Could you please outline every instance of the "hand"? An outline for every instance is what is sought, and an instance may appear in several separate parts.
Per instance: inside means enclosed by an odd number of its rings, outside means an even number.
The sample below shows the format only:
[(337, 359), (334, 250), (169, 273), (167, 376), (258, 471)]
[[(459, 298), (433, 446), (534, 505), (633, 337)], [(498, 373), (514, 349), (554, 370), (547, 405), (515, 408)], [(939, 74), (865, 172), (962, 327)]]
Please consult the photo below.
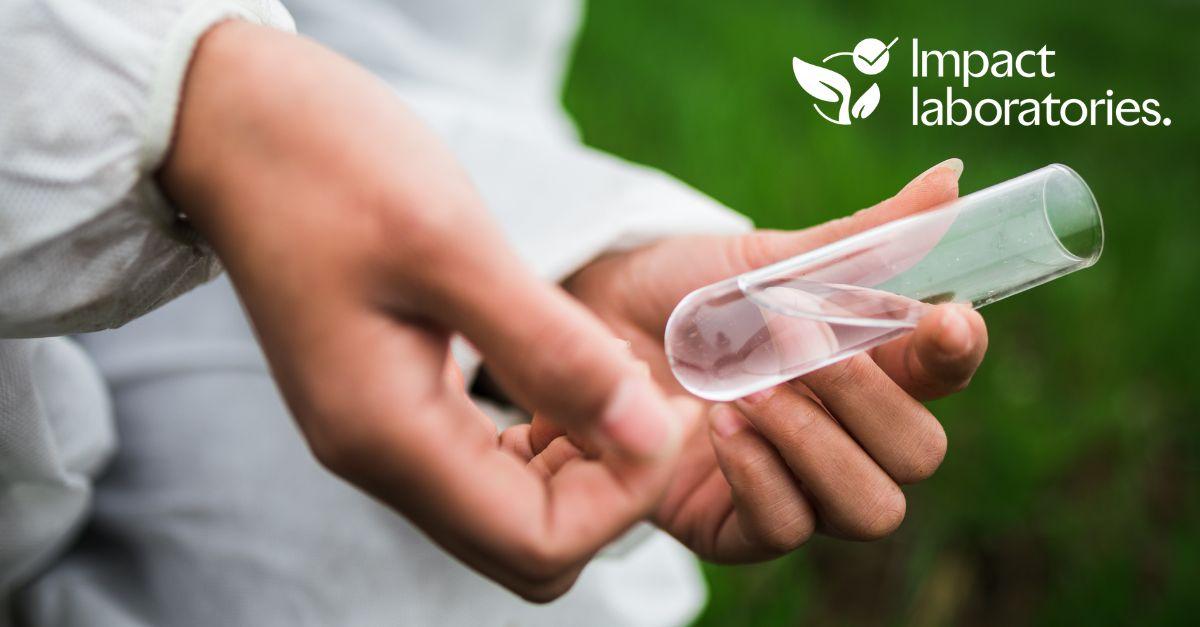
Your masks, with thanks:
[[(562, 291), (537, 280), (509, 250), (457, 163), (387, 88), (350, 63), (299, 37), (231, 21), (214, 28), (201, 42), (186, 80), (175, 143), (160, 177), (165, 190), (218, 253), (240, 295), (284, 396), (319, 461), (403, 514), (464, 562), (531, 600), (548, 600), (566, 591), (593, 553), (648, 513), (662, 495), (679, 449), (682, 427), (667, 400), (599, 321)], [(597, 454), (549, 478), (500, 446), (493, 425), (470, 400), (449, 356), (447, 343), (456, 331), (473, 342), (509, 395), (595, 448)]]
[[(906, 511), (901, 485), (930, 477), (944, 456), (947, 441), (942, 427), (920, 402), (960, 390), (967, 384), (986, 351), (987, 337), (982, 317), (966, 306), (941, 306), (922, 320), (915, 332), (881, 347), (732, 404), (709, 406), (692, 397), (678, 402), (695, 413), (709, 412), (710, 430), (698, 429), (688, 437), (679, 471), (653, 519), (705, 558), (717, 561), (741, 561), (765, 558), (795, 549), (817, 530), (844, 538), (867, 539), (887, 535), (899, 525)], [(650, 368), (655, 379), (682, 395), (669, 370), (661, 343), (666, 320), (675, 304), (694, 288), (764, 265), (955, 198), (960, 162), (933, 168), (893, 198), (852, 216), (796, 233), (761, 232), (735, 237), (681, 237), (600, 259), (575, 275), (566, 285), (572, 293), (599, 314)], [(554, 428), (536, 423), (529, 433), (532, 451), (541, 450), (559, 434)], [(552, 448), (554, 461), (569, 457), (560, 438)]]

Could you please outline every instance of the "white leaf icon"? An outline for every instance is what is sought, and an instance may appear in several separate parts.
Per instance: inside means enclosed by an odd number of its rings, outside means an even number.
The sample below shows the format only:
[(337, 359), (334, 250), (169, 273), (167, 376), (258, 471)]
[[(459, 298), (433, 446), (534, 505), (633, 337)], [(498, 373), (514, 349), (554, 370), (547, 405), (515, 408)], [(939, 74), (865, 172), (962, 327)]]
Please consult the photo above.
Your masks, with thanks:
[(852, 115), (859, 119), (868, 117), (875, 109), (879, 103), (880, 99), (880, 91), (877, 84), (873, 84), (870, 88), (857, 99), (852, 108)]
[(793, 68), (795, 76), (800, 85), (813, 97), (826, 102), (838, 102), (839, 98), (848, 99), (850, 94), (850, 86), (847, 80), (838, 73), (825, 68), (810, 64), (793, 57)]

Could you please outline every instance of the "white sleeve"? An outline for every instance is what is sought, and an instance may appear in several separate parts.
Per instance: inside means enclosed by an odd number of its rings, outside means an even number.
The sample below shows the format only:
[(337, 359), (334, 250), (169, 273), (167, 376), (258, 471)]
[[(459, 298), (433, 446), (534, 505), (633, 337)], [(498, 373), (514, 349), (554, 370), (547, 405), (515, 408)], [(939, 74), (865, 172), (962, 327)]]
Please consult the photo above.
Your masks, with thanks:
[(525, 117), (485, 109), (452, 96), (402, 90), (401, 95), (449, 145), (465, 167), (492, 212), (521, 256), (543, 277), (558, 282), (603, 253), (633, 247), (670, 235), (741, 233), (753, 227), (748, 219), (667, 174), (585, 147), (567, 133), (546, 124), (542, 116)]
[(151, 179), (170, 143), (183, 79), (196, 42), (212, 25), (227, 19), (242, 19), (286, 29), (294, 29), (290, 16), (276, 0), (12, 0), (0, 4), (0, 337), (56, 335), (118, 326), (217, 274), (219, 266), (212, 252), (176, 216), (159, 194)]
[(560, 280), (604, 251), (641, 244), (655, 238), (673, 234), (741, 232), (749, 228), (749, 221), (667, 175), (582, 147), (560, 103), (561, 83), (582, 12), (580, 1), (522, 2), (419, 0), (289, 0), (302, 31), (354, 59), (387, 81), (449, 144), (467, 170), (518, 251), (545, 279)]
[[(398, 93), (447, 144), (465, 168), (490, 211), (521, 258), (543, 279), (559, 283), (603, 253), (632, 248), (666, 236), (692, 234), (734, 234), (752, 229), (750, 220), (664, 173), (582, 146), (556, 117), (534, 111), (530, 115), (476, 103), (446, 91), (397, 86)], [(479, 354), (467, 343), (458, 338), (452, 344), (454, 356), (468, 382), (473, 379), (481, 362)]]

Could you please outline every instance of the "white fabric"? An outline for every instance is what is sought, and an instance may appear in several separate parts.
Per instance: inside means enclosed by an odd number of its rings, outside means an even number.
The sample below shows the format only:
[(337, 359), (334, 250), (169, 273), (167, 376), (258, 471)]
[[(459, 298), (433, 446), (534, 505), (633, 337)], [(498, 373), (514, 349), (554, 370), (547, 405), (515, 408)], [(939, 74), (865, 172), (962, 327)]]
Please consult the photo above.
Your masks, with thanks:
[(454, 96), (462, 102), (473, 102), (490, 115), (521, 117), (522, 133), (546, 126), (556, 134), (571, 127), (558, 102), (568, 54), (580, 21), (581, 6), (577, 0), (507, 0), (498, 3), (481, 0), (344, 0), (334, 3), (311, 0), (292, 0), (287, 3), (302, 31), (366, 66), (392, 84), (406, 91), (416, 88)]
[(448, 143), (465, 166), (517, 249), (544, 277), (556, 281), (607, 249), (634, 246), (664, 235), (694, 232), (735, 232), (749, 228), (749, 221), (667, 175), (581, 147), (572, 123), (559, 104), (562, 76), (582, 11), (577, 0), (342, 0), (336, 3), (319, 0), (288, 0), (299, 30), (359, 62), (389, 82)]
[(4, 599), (24, 578), (29, 576), (67, 540), (84, 519), (92, 492), (92, 482), (114, 450), (115, 440), (107, 388), (89, 358), (72, 341), (62, 338), (27, 340), (0, 340), (0, 454), (0, 599)]
[(232, 16), (292, 29), (291, 18), (275, 0), (10, 0), (0, 5), (0, 337), (27, 337), (108, 328), (137, 316), (215, 275), (219, 267), (204, 245), (185, 229), (172, 228), (174, 214), (159, 201), (148, 174), (158, 166), (169, 143), (180, 86), (195, 42), (212, 24)]
[[(122, 329), (84, 340), (115, 395), (115, 415), (102, 397), (52, 413), (37, 403), (89, 388), (86, 361), (53, 358), (44, 368), (25, 367), (49, 340), (23, 340), (0, 344), (0, 496), (19, 491), (18, 478), (46, 487), (43, 494), (0, 502), (0, 559), (0, 581), (12, 585), (36, 568), (48, 568), (20, 597), (29, 624), (81, 625), (330, 624), (463, 624), (667, 625), (686, 621), (699, 607), (703, 591), (691, 555), (661, 534), (592, 565), (569, 597), (546, 608), (529, 606), (457, 564), (398, 518), (318, 469), (294, 433), (224, 279)], [(174, 220), (149, 178), (168, 144), (183, 72), (197, 37), (218, 20), (236, 16), (289, 29), (290, 17), (272, 0), (20, 0), (0, 5), (0, 338), (106, 329), (140, 316), (217, 274), (218, 264), (204, 244)], [(579, 14), (578, 3), (567, 0), (296, 0), (289, 3), (303, 31), (342, 51), (388, 80), (452, 145), (522, 256), (549, 280), (560, 279), (604, 251), (682, 232), (732, 232), (748, 228), (745, 220), (667, 176), (581, 148), (557, 102), (560, 78)], [(115, 418), (121, 438), (115, 465), (95, 488), (97, 510), (85, 536), (62, 560), (45, 565), (87, 515), (91, 478), (113, 444), (107, 425)]]
[(659, 532), (627, 554), (595, 560), (572, 591), (549, 606), (531, 606), (452, 559), (401, 518), (316, 465), (286, 411), (225, 276), (119, 329), (79, 338), (111, 386), (121, 446), (97, 489), (92, 521), (78, 544), (22, 594), (19, 611), (26, 624), (74, 627), (152, 627), (179, 625), (327, 626), (442, 625), (469, 627), (544, 626), (659, 626), (685, 623), (703, 601), (703, 586), (690, 553)]

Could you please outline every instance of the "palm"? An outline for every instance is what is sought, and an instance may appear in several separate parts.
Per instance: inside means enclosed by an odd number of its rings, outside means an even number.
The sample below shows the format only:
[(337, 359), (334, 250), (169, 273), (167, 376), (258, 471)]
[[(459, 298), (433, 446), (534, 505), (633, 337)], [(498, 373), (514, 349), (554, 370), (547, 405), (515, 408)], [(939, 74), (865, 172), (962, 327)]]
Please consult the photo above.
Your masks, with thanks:
[[(664, 240), (647, 247), (599, 259), (567, 281), (566, 288), (609, 325), (616, 335), (629, 341), (634, 354), (649, 365), (652, 377), (671, 394), (692, 427), (687, 434), (681, 463), (654, 515), (655, 522), (706, 559), (727, 563), (767, 558), (795, 547), (811, 534), (816, 516), (803, 495), (730, 487), (730, 457), (715, 449), (705, 418), (711, 404), (685, 393), (670, 371), (663, 344), (665, 326), (672, 309), (687, 293), (704, 285), (789, 257), (876, 225), (938, 205), (957, 196), (956, 174), (949, 170), (934, 170), (935, 174), (907, 187), (897, 196), (851, 218), (792, 233), (759, 232), (743, 236), (692, 236)], [(875, 349), (871, 356), (901, 396), (906, 392), (919, 399), (945, 395), (968, 380), (982, 353), (960, 360), (967, 370), (930, 375), (908, 368), (919, 341), (925, 351), (933, 334), (920, 332)], [(788, 500), (795, 516), (783, 516), (764, 528), (760, 520), (746, 514), (756, 507), (770, 509)], [(818, 524), (832, 532), (853, 537), (875, 537), (875, 531), (845, 531), (846, 526), (822, 517)], [(755, 470), (736, 462), (732, 472), (745, 474)], [(980, 320), (975, 331), (986, 346), (986, 335)], [(768, 453), (782, 466), (781, 455)]]

